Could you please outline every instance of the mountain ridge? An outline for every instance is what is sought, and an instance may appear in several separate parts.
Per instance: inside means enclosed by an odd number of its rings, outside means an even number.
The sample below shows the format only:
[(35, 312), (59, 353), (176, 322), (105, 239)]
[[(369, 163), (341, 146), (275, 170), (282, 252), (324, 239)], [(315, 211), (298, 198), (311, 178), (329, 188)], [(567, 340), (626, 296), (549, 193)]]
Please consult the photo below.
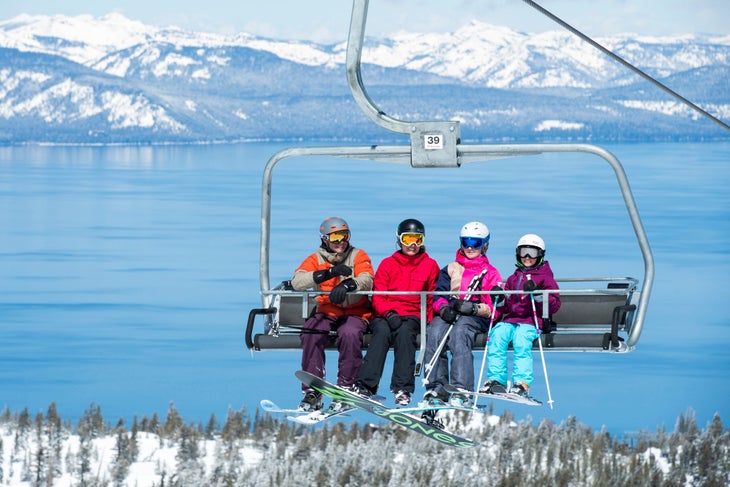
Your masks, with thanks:
[[(0, 143), (173, 143), (251, 140), (372, 140), (394, 140), (399, 138), (368, 121), (352, 101), (344, 73), (346, 43), (325, 44), (264, 38), (244, 33), (228, 36), (146, 25), (115, 13), (102, 16), (19, 16), (0, 24)], [(729, 134), (571, 34), (557, 31), (531, 35), (474, 21), (448, 34), (400, 34), (384, 39), (366, 38), (362, 59), (362, 77), (369, 94), (386, 113), (400, 114), (408, 120), (460, 120), (464, 140), (492, 141), (575, 140), (712, 140), (728, 138)], [(730, 119), (730, 92), (725, 81), (730, 63), (730, 36), (683, 35), (660, 38), (622, 34), (596, 40), (651, 75), (667, 81), (677, 93), (692, 92), (690, 99), (721, 119)]]

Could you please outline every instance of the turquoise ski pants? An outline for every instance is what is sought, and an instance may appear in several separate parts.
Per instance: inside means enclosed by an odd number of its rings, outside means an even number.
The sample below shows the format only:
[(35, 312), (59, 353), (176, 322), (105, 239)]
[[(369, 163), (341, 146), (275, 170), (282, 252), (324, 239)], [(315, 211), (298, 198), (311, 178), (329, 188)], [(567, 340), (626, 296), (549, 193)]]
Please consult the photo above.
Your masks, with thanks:
[(533, 342), (537, 337), (536, 327), (531, 324), (520, 324), (504, 322), (500, 322), (493, 326), (488, 344), (488, 353), (487, 360), (488, 364), (487, 373), (488, 379), (496, 381), (507, 386), (508, 370), (508, 343), (513, 342), (513, 364), (512, 383), (523, 382), (528, 386), (532, 385), (534, 379), (532, 353)]

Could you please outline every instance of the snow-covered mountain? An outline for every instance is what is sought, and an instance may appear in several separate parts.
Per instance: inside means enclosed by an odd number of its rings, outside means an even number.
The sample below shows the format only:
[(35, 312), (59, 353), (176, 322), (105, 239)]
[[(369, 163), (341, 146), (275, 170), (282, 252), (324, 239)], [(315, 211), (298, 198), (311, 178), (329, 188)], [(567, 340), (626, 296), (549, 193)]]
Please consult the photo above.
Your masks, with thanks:
[[(263, 139), (392, 139), (397, 137), (369, 121), (352, 102), (344, 74), (346, 43), (329, 45), (262, 38), (243, 33), (231, 36), (186, 31), (179, 28), (148, 26), (115, 13), (103, 17), (21, 16), (0, 23), (0, 143), (51, 142), (86, 143), (147, 143)], [(372, 99), (389, 115), (404, 120), (460, 120), (464, 140), (650, 140), (727, 138), (729, 133), (571, 34), (559, 31), (531, 35), (475, 21), (450, 34), (403, 34), (385, 39), (367, 39), (363, 57), (363, 80)], [(730, 117), (730, 38), (692, 35), (656, 38), (623, 35), (595, 40), (726, 122)]]

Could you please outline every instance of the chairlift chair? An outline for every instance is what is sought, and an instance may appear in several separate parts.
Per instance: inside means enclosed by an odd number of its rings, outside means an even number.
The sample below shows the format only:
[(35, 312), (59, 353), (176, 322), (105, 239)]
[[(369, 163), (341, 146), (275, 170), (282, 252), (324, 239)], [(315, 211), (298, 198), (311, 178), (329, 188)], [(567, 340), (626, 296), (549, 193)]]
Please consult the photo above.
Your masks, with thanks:
[[(560, 285), (561, 309), (553, 316), (548, 316), (545, 308), (543, 318), (549, 318), (555, 326), (538, 337), (545, 351), (568, 351), (625, 353), (635, 349), (642, 331), (654, 276), (653, 256), (624, 169), (616, 157), (604, 148), (588, 144), (462, 144), (460, 140), (460, 126), (458, 121), (413, 122), (398, 120), (387, 115), (374, 104), (365, 91), (360, 74), (360, 65), (367, 12), (368, 0), (354, 0), (348, 41), (346, 65), (348, 83), (355, 102), (370, 119), (387, 130), (410, 136), (410, 145), (387, 145), (290, 148), (282, 150), (271, 157), (264, 170), (262, 184), (260, 258), (260, 288), (262, 307), (250, 310), (245, 331), (246, 346), (253, 351), (301, 348), (299, 336), (303, 322), (313, 311), (317, 293), (313, 291), (293, 291), (284, 283), (271, 286), (269, 273), (271, 191), (273, 171), (281, 161), (289, 158), (330, 156), (344, 159), (406, 164), (414, 168), (448, 168), (455, 171), (464, 164), (485, 162), (495, 159), (551, 153), (587, 153), (603, 159), (613, 170), (644, 261), (644, 275), (642, 280), (630, 277), (588, 277), (556, 279)], [(426, 318), (426, 292), (421, 294), (421, 316), (420, 346), (416, 374), (421, 370), (425, 348)], [(475, 349), (484, 349), (486, 338), (483, 333), (476, 338)], [(569, 283), (578, 289), (563, 289), (562, 283)], [(369, 335), (365, 335), (364, 347), (369, 345)], [(545, 289), (543, 299), (551, 291)], [(372, 291), (358, 293), (373, 295)], [(486, 295), (492, 291), (480, 291)], [(263, 321), (263, 327), (256, 328)]]

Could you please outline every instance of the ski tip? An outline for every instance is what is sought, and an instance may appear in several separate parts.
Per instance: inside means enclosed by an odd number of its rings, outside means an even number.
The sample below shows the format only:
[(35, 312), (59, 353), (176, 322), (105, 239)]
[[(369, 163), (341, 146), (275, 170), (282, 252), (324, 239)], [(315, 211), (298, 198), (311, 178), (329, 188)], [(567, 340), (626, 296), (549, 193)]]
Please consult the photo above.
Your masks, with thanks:
[(266, 411), (279, 409), (277, 405), (272, 401), (267, 399), (264, 399), (260, 401), (260, 407)]
[(296, 423), (310, 426), (319, 423), (323, 419), (315, 419), (307, 415), (293, 416), (289, 415), (291, 416), (286, 416), (286, 419)]
[(298, 370), (296, 371), (295, 372), (295, 376), (303, 383), (307, 385), (311, 384), (312, 380), (317, 379), (319, 378), (310, 373), (302, 370)]

